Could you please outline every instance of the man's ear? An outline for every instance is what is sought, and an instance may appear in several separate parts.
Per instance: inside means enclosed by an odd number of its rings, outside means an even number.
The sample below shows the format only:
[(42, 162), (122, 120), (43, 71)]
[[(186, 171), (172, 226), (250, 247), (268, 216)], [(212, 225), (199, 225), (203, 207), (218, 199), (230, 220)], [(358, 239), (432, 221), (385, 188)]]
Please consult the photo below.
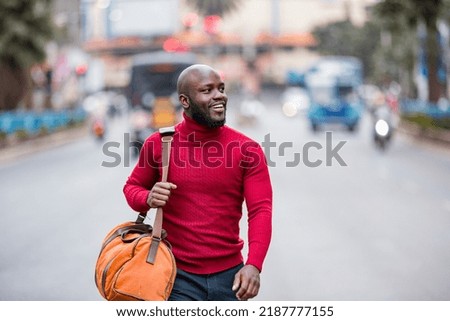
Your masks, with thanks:
[(188, 109), (190, 105), (189, 102), (189, 97), (184, 94), (180, 94), (179, 96), (179, 100), (182, 105), (182, 106), (184, 109)]

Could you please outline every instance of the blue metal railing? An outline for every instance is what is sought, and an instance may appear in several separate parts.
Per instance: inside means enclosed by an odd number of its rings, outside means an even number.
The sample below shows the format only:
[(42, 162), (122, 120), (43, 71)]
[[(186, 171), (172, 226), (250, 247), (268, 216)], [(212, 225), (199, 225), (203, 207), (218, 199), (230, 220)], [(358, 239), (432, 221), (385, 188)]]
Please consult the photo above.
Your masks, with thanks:
[(0, 113), (0, 131), (8, 135), (13, 134), (19, 131), (23, 131), (30, 135), (35, 135), (44, 130), (52, 132), (60, 128), (68, 126), (71, 123), (79, 123), (85, 120), (87, 116), (87, 114), (85, 110), (81, 108), (71, 110), (51, 111), (38, 112), (28, 111), (13, 111)]
[(431, 117), (435, 119), (444, 118), (450, 118), (450, 106), (449, 101), (441, 104), (436, 104), (421, 100), (404, 99), (400, 101), (400, 109), (401, 113), (406, 115), (409, 114), (424, 114)]

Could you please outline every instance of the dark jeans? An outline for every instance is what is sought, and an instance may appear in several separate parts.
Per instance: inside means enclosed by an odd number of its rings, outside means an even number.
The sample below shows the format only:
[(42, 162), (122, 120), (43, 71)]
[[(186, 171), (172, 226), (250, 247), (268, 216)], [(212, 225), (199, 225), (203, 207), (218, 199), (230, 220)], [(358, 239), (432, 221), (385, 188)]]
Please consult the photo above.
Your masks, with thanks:
[(212, 274), (201, 275), (189, 273), (182, 270), (178, 269), (173, 289), (169, 298), (169, 301), (237, 301), (235, 293), (232, 289), (235, 275), (243, 266), (243, 264), (241, 264), (225, 271)]

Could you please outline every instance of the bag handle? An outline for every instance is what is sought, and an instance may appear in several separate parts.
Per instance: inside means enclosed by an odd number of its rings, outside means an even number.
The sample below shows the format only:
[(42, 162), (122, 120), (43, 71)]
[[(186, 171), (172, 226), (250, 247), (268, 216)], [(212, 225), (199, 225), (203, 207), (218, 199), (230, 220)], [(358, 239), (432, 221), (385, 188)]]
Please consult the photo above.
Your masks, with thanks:
[[(171, 127), (166, 127), (159, 129), (161, 137), (162, 145), (162, 182), (167, 182), (168, 172), (170, 160), (170, 151), (171, 145), (175, 131), (175, 129), (172, 125)], [(163, 217), (163, 211), (162, 207), (158, 207), (157, 209), (153, 226), (152, 241), (147, 258), (147, 263), (154, 264), (155, 259), (159, 244), (161, 240)], [(143, 222), (147, 214), (148, 213), (140, 213), (136, 221), (139, 224)]]

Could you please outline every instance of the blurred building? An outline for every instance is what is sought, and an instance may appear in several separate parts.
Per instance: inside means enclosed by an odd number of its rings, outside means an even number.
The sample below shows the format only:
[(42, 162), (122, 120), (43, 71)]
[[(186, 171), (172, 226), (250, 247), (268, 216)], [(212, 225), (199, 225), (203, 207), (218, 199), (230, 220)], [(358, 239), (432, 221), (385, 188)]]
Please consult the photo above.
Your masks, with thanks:
[(62, 29), (65, 34), (64, 36), (68, 42), (75, 44), (80, 44), (80, 14), (79, 10), (80, 6), (80, 0), (54, 0), (53, 5), (54, 23), (58, 28)]
[[(240, 52), (246, 60), (253, 61), (259, 69), (260, 76), (269, 82), (280, 84), (284, 82), (287, 70), (305, 68), (317, 58), (317, 53), (313, 50), (316, 43), (311, 31), (318, 26), (341, 20), (348, 19), (356, 25), (362, 25), (367, 19), (367, 8), (379, 0), (243, 0), (238, 10), (227, 15), (221, 19), (216, 40), (222, 44), (228, 52)], [(189, 34), (183, 33), (188, 42), (207, 43), (208, 39), (203, 32), (204, 25), (200, 19), (194, 26), (190, 27)], [(193, 14), (192, 8), (186, 5), (186, 0), (180, 0), (180, 16), (182, 21)], [(233, 65), (229, 64), (224, 69), (233, 71)], [(238, 66), (234, 69), (242, 70), (242, 66)]]
[(258, 71), (258, 76), (267, 82), (282, 83), (287, 70), (304, 68), (318, 57), (314, 50), (315, 41), (310, 31), (317, 26), (344, 19), (349, 19), (356, 24), (362, 24), (366, 19), (366, 7), (378, 0), (243, 0), (237, 10), (222, 17), (206, 20), (196, 14), (194, 9), (183, 0), (55, 0), (56, 17), (58, 21), (67, 25), (74, 43), (79, 43), (85, 51), (105, 62), (105, 87), (122, 87), (127, 81), (126, 73), (130, 55), (144, 51), (159, 50), (190, 50), (199, 54), (206, 63), (212, 63), (217, 67), (228, 72), (229, 80), (240, 81), (242, 71), (249, 68)]

